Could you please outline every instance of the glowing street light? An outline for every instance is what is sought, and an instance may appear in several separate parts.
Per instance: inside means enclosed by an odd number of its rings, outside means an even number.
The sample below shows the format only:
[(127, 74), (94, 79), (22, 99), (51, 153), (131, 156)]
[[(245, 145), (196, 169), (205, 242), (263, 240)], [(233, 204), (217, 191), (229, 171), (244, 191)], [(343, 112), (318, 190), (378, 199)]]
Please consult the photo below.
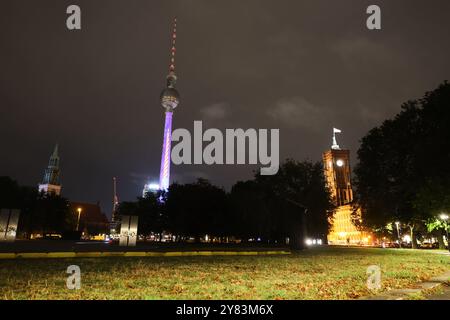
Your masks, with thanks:
[(76, 230), (77, 231), (79, 231), (80, 215), (81, 217), (82, 208), (80, 207), (77, 208), (78, 216)]
[(400, 234), (399, 227), (400, 223), (401, 222), (397, 221), (394, 223), (396, 224), (398, 239), (399, 244), (399, 248), (401, 248), (401, 243)]

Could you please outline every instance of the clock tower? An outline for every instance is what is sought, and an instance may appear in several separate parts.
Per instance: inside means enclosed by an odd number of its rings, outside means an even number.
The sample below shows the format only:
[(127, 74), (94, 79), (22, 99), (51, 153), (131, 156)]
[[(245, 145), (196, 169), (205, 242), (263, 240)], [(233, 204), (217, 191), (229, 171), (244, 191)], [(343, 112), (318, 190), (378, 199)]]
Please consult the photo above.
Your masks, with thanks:
[(332, 149), (323, 153), (323, 159), (326, 182), (331, 192), (336, 205), (340, 206), (348, 204), (353, 201), (353, 195), (351, 181), (350, 156), (350, 150)]
[(352, 204), (353, 202), (353, 194), (351, 180), (350, 151), (347, 149), (341, 149), (336, 140), (336, 133), (341, 133), (341, 130), (333, 128), (333, 143), (330, 150), (323, 152), (323, 163), (325, 180), (331, 194), (333, 200), (337, 208), (332, 220), (332, 227), (327, 237), (329, 244), (342, 245), (356, 244), (360, 245), (372, 243), (372, 236), (357, 229), (353, 222), (354, 217)]

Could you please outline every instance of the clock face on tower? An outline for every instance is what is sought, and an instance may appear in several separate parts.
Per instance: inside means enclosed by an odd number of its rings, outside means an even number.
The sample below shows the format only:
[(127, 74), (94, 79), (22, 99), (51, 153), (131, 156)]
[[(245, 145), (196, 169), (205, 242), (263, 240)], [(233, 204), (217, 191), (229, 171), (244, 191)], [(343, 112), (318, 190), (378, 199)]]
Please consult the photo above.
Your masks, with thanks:
[(324, 170), (326, 181), (338, 206), (344, 205), (350, 203), (353, 199), (351, 187), (350, 154), (349, 150), (339, 149), (333, 149), (326, 151), (323, 155)]

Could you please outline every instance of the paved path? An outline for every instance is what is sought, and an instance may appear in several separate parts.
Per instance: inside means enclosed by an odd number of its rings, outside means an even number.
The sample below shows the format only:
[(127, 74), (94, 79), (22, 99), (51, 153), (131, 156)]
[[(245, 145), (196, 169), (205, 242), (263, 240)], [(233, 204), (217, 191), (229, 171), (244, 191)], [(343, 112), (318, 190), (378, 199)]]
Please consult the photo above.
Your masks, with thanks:
[(442, 291), (438, 293), (426, 296), (426, 299), (429, 300), (450, 300), (450, 285), (444, 285), (442, 288), (443, 291)]
[[(434, 277), (426, 281), (418, 283), (415, 285), (408, 288), (390, 290), (382, 294), (378, 295), (369, 296), (358, 298), (361, 300), (408, 300), (414, 297), (414, 295), (419, 295), (426, 299), (431, 300), (450, 300), (450, 290), (449, 286), (450, 280), (450, 270), (449, 270), (443, 274)], [(434, 290), (438, 290), (436, 294), (427, 295), (427, 290)]]

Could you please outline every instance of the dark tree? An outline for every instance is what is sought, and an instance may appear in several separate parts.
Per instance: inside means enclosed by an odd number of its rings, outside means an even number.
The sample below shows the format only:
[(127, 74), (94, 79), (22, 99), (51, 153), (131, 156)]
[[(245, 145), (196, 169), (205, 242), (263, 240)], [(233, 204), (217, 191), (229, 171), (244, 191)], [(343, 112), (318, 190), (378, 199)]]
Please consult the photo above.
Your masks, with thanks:
[(413, 241), (413, 246), (416, 247), (416, 232), (423, 227), (424, 223), (436, 216), (440, 212), (450, 210), (450, 131), (447, 126), (450, 121), (450, 86), (446, 81), (432, 92), (427, 92), (422, 99), (405, 103), (400, 113), (392, 120), (387, 120), (379, 127), (374, 128), (362, 139), (362, 143), (358, 153), (359, 163), (355, 168), (358, 203), (361, 207), (363, 216), (363, 223), (371, 228), (382, 229), (388, 224), (399, 221), (409, 226)]
[(230, 213), (228, 223), (230, 227), (231, 234), (240, 238), (246, 239), (253, 238), (261, 238), (270, 239), (271, 234), (270, 211), (266, 204), (262, 188), (255, 181), (251, 180), (252, 181), (238, 182), (232, 188), (229, 196), (230, 202)]
[(183, 184), (172, 184), (167, 193), (150, 194), (145, 198), (138, 198), (138, 202), (122, 202), (119, 207), (119, 215), (139, 215), (139, 234), (167, 231), (177, 236), (178, 241), (191, 237), (198, 240), (206, 235), (219, 238), (236, 237), (243, 240), (259, 238), (266, 243), (283, 243), (288, 236), (295, 248), (302, 248), (307, 233), (312, 237), (325, 239), (328, 231), (330, 217), (334, 209), (329, 192), (326, 188), (321, 163), (287, 161), (281, 167), (278, 173), (272, 176), (263, 176), (257, 175), (250, 181), (236, 183), (228, 194), (221, 188), (215, 186), (205, 179), (198, 179), (195, 183)]
[(284, 242), (285, 238), (289, 237), (291, 244), (294, 248), (302, 248), (306, 236), (325, 239), (329, 228), (329, 221), (334, 209), (329, 192), (325, 186), (322, 166), (320, 163), (302, 162), (287, 160), (280, 168), (277, 174), (272, 176), (262, 176), (256, 173), (254, 181), (240, 182), (233, 186), (231, 193), (232, 212), (233, 222), (238, 234), (253, 238), (260, 237), (268, 241)]
[(224, 190), (213, 185), (204, 179), (198, 179), (195, 183), (180, 185), (182, 184), (175, 184), (171, 185), (164, 201), (165, 211), (167, 215), (168, 223), (168, 229), (177, 235), (182, 236), (193, 236), (198, 240), (207, 234), (221, 237), (226, 235), (228, 221), (227, 216), (227, 198)]
[(31, 215), (31, 227), (34, 232), (38, 232), (43, 234), (50, 233), (63, 233), (66, 231), (71, 231), (75, 229), (76, 225), (76, 217), (71, 213), (68, 200), (62, 197), (52, 194), (39, 193), (35, 206), (32, 210)]
[(264, 176), (256, 175), (256, 180), (265, 190), (266, 198), (271, 209), (272, 213), (272, 221), (275, 221), (278, 228), (278, 233), (288, 234), (293, 238), (297, 239), (297, 247), (302, 247), (305, 236), (308, 236), (325, 240), (329, 227), (329, 220), (333, 214), (334, 208), (329, 191), (326, 187), (323, 172), (323, 168), (321, 163), (313, 163), (308, 161), (298, 162), (289, 158), (285, 163), (281, 165), (278, 173), (273, 176)]
[(147, 235), (151, 232), (157, 233), (161, 233), (163, 230), (165, 221), (164, 220), (163, 210), (161, 204), (158, 199), (159, 195), (154, 193), (148, 192), (145, 197), (138, 197), (136, 202), (122, 202), (119, 204), (118, 211), (119, 216), (124, 215), (129, 215), (138, 216), (138, 233), (141, 234)]
[(74, 217), (70, 214), (69, 205), (67, 199), (55, 195), (39, 193), (35, 187), (19, 186), (17, 182), (8, 177), (0, 177), (0, 208), (13, 208), (20, 209), (21, 213), (19, 218), (18, 233), (24, 237), (28, 237), (33, 233), (62, 233), (73, 229), (76, 222)]

